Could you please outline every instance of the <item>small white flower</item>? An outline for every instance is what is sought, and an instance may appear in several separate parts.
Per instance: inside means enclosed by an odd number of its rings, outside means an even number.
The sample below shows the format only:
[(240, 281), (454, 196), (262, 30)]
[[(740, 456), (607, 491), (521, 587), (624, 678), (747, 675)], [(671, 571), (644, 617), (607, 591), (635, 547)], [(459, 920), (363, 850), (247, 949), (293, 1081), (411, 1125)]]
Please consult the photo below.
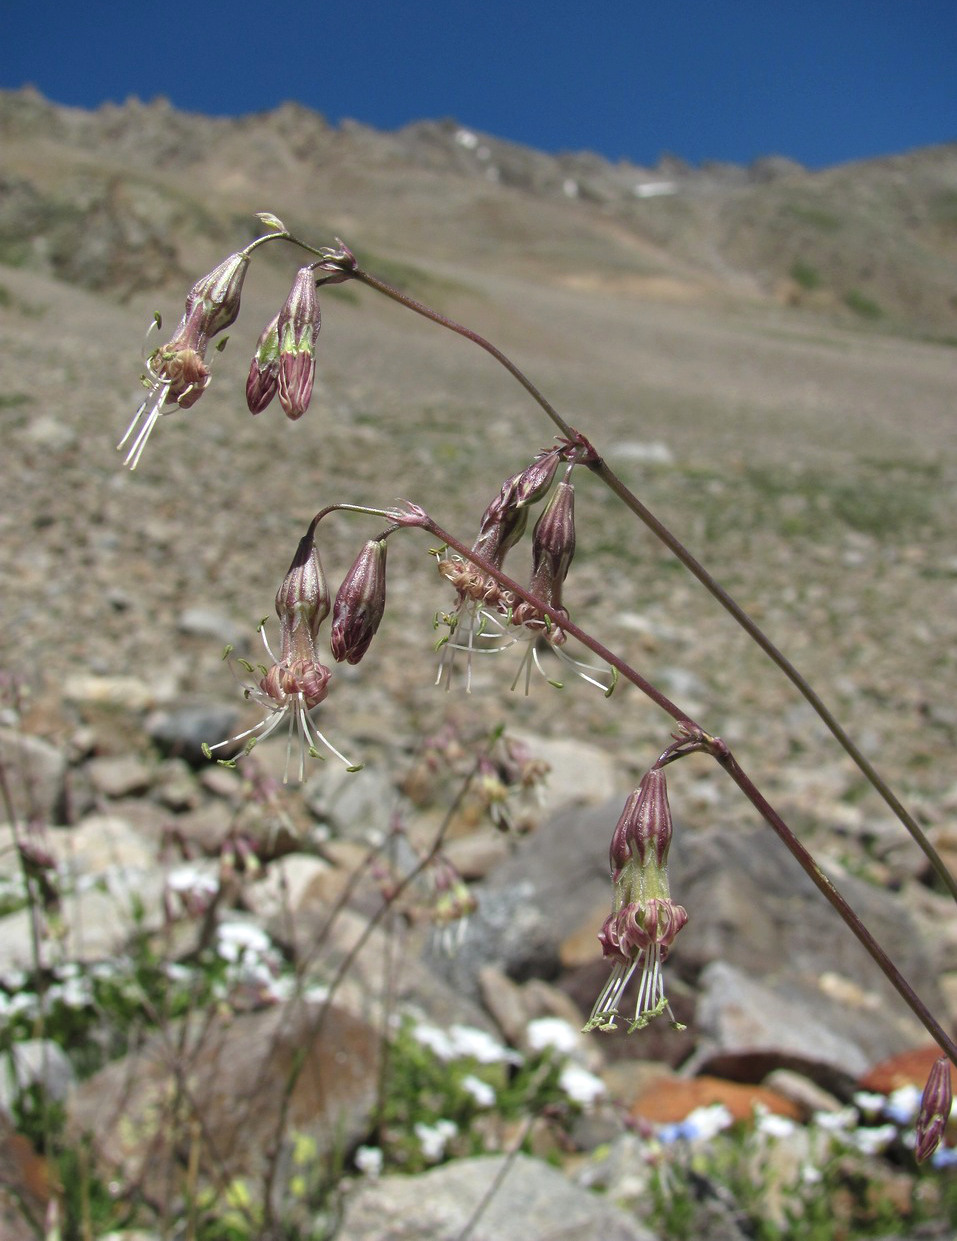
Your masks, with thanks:
[(447, 1033), (438, 1027), (422, 1023), (414, 1027), (412, 1031), (413, 1038), (422, 1045), (430, 1049), (439, 1060), (447, 1062), (455, 1057), (455, 1052), (452, 1041)]
[(693, 1138), (708, 1139), (728, 1128), (734, 1123), (734, 1118), (729, 1109), (723, 1104), (718, 1103), (694, 1109), (685, 1120)]
[(605, 1084), (601, 1079), (584, 1068), (574, 1063), (567, 1063), (560, 1072), (559, 1086), (569, 1098), (585, 1107), (589, 1107), (606, 1092)]
[(360, 1172), (373, 1179), (380, 1175), (383, 1167), (384, 1157), (383, 1152), (380, 1148), (372, 1146), (359, 1146), (356, 1151), (354, 1157), (355, 1165)]
[(848, 1135), (851, 1145), (857, 1150), (866, 1155), (875, 1155), (881, 1153), (897, 1136), (897, 1129), (895, 1125), (888, 1123), (878, 1127), (865, 1127), (857, 1129)]
[(789, 1118), (769, 1112), (765, 1112), (756, 1118), (756, 1129), (761, 1133), (773, 1138), (780, 1139), (786, 1138), (795, 1132), (797, 1128), (796, 1123)]
[(472, 1098), (478, 1107), (490, 1107), (494, 1105), (496, 1098), (496, 1092), (490, 1084), (470, 1073), (462, 1079), (461, 1086)]
[(271, 950), (271, 941), (264, 931), (251, 923), (243, 922), (223, 922), (217, 929), (217, 952), (225, 961), (236, 962), (243, 958), (252, 958), (264, 956)]
[(414, 1127), (415, 1135), (419, 1140), (424, 1158), (429, 1162), (437, 1162), (443, 1157), (447, 1144), (458, 1132), (458, 1126), (453, 1122), (446, 1119), (440, 1119), (433, 1125), (428, 1125), (422, 1122), (416, 1123)]
[(813, 1123), (826, 1132), (837, 1134), (846, 1134), (854, 1130), (857, 1126), (859, 1118), (857, 1111), (854, 1107), (846, 1107), (837, 1111), (831, 1112), (816, 1112), (813, 1117)]
[(526, 1030), (526, 1036), (529, 1048), (534, 1051), (542, 1051), (549, 1048), (566, 1055), (571, 1055), (578, 1049), (580, 1036), (579, 1030), (563, 1019), (554, 1017), (537, 1018), (529, 1023)]
[(863, 1116), (877, 1116), (884, 1110), (887, 1100), (883, 1094), (861, 1090), (852, 1095), (852, 1101)]
[(482, 1064), (507, 1063), (521, 1063), (521, 1055), (504, 1046), (486, 1032), (478, 1028), (465, 1025), (456, 1024), (449, 1029), (454, 1058), (472, 1058)]
[(912, 1123), (916, 1118), (919, 1111), (922, 1093), (920, 1088), (915, 1085), (905, 1085), (893, 1091), (887, 1098), (884, 1108), (884, 1114), (899, 1125), (906, 1125)]

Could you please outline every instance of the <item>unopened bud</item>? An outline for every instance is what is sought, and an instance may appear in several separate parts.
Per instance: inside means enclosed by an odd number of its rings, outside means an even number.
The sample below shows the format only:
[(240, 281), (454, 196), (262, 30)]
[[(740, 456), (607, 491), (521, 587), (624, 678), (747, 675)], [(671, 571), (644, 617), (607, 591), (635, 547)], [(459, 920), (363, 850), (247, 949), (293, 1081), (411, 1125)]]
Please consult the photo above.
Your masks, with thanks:
[(251, 365), (246, 386), (247, 405), (251, 413), (257, 414), (263, 411), (272, 400), (277, 390), (279, 371), (279, 348), (278, 315), (262, 330)]
[(277, 614), (280, 620), (284, 639), (296, 632), (300, 625), (304, 625), (311, 641), (315, 640), (321, 622), (328, 615), (330, 608), (330, 596), (319, 556), (311, 530), (300, 542), (286, 575), (277, 593), (275, 603)]
[(672, 818), (668, 799), (665, 773), (662, 768), (652, 768), (642, 779), (637, 790), (630, 795), (614, 830), (610, 850), (610, 863), (613, 879), (617, 877), (627, 864), (634, 859), (644, 868), (652, 858), (659, 870), (666, 866), (673, 830)]
[(320, 310), (317, 296), (315, 274), (311, 266), (305, 266), (298, 272), (287, 300), (279, 314), (277, 326), (279, 355), (278, 386), (279, 399), (288, 417), (294, 420), (299, 418), (306, 412), (312, 396), (315, 367), (315, 348), (320, 326)]
[(533, 567), (530, 590), (553, 608), (560, 609), (562, 587), (574, 555), (576, 543), (574, 519), (574, 486), (563, 480), (557, 486), (548, 504), (537, 521), (533, 534)]
[(194, 285), (186, 299), (186, 319), (190, 318), (195, 308), (200, 310), (206, 337), (210, 338), (231, 325), (239, 314), (242, 288), (249, 262), (249, 256), (241, 251), (230, 256), (211, 272)]
[(560, 458), (560, 449), (552, 449), (542, 453), (522, 472), (514, 478), (514, 503), (521, 508), (535, 503), (544, 496), (551, 487)]
[(952, 1103), (952, 1092), (950, 1062), (945, 1056), (937, 1060), (932, 1068), (923, 1092), (917, 1119), (915, 1155), (918, 1162), (923, 1162), (935, 1152), (940, 1143), (950, 1114)]
[(385, 609), (386, 593), (386, 540), (368, 540), (340, 587), (335, 600), (330, 643), (333, 656), (339, 662), (358, 663), (366, 652), (379, 626)]
[(505, 488), (493, 501), (483, 515), (478, 535), (471, 549), (482, 556), (497, 568), (501, 569), (508, 551), (521, 539), (527, 525), (527, 510), (518, 508), (510, 499), (505, 499)]

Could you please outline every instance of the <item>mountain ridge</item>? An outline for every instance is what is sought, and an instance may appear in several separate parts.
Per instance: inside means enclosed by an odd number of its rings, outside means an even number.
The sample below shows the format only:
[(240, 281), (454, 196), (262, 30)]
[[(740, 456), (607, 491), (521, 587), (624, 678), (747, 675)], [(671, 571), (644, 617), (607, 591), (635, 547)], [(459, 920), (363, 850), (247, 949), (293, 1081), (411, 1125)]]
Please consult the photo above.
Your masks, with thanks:
[(254, 211), (270, 209), (316, 234), (316, 224), (399, 258), (529, 267), (540, 278), (593, 280), (645, 296), (738, 296), (793, 305), (812, 313), (937, 338), (957, 335), (957, 143), (810, 171), (783, 157), (766, 157), (747, 167), (709, 162), (696, 168), (670, 155), (650, 169), (586, 152), (548, 154), (480, 133), (453, 120), (419, 121), (386, 133), (350, 120), (334, 127), (319, 113), (290, 101), (271, 111), (230, 119), (180, 112), (164, 100), (107, 103), (92, 111), (58, 105), (26, 88), (0, 93), (0, 133), (5, 141), (4, 171), (0, 176), (0, 262), (25, 265), (122, 298), (185, 276), (195, 249), (233, 248), (239, 228), (249, 235)]

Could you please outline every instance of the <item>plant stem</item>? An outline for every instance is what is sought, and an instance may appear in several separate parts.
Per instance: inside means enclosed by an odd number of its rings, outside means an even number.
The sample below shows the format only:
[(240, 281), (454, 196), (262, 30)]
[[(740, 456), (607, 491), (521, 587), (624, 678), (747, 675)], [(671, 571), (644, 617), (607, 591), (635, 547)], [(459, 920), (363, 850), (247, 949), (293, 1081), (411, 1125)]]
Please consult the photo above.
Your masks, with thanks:
[(838, 743), (922, 850), (939, 880), (957, 902), (957, 877), (953, 876), (915, 818), (855, 743), (808, 681), (759, 626), (660, 519), (637, 498), (585, 439), (563, 419), (540, 391), (504, 353), (479, 334), (432, 309), (359, 268), (350, 271), (351, 276), (402, 305), (476, 344), (502, 365), (531, 396), (559, 430), (564, 438), (587, 446), (590, 455), (583, 462), (674, 555), (730, 615), (787, 678), (809, 704)]
[(696, 721), (653, 686), (632, 667), (575, 624), (562, 612), (551, 607), (440, 527), (423, 512), (414, 523), (445, 543), (493, 578), (504, 588), (529, 604), (613, 667), (673, 718), (678, 725), (677, 736), (692, 749), (703, 749), (712, 755), (781, 840), (811, 880), (849, 928), (948, 1057), (957, 1067), (957, 1047), (840, 892), (822, 871), (812, 856), (742, 768), (724, 741), (707, 733)]

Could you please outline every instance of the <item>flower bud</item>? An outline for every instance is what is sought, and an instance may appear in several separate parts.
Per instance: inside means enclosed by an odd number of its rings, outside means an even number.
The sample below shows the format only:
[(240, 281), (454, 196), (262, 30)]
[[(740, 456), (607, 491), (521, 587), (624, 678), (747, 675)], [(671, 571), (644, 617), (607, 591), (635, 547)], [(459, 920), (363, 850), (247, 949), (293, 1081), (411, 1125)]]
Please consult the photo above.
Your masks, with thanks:
[(279, 350), (278, 313), (264, 329), (259, 339), (250, 368), (246, 386), (246, 396), (248, 408), (254, 415), (263, 411), (272, 400), (277, 390), (279, 371)]
[(542, 453), (523, 471), (512, 480), (514, 485), (514, 502), (520, 509), (532, 504), (543, 498), (551, 486), (560, 458), (560, 449), (552, 449)]
[(277, 325), (279, 357), (278, 382), (279, 400), (288, 417), (294, 420), (300, 418), (306, 411), (311, 400), (315, 368), (315, 347), (320, 327), (320, 313), (314, 272), (311, 266), (305, 266), (298, 272), (287, 300), (279, 314)]
[(923, 1092), (917, 1119), (915, 1156), (918, 1162), (923, 1162), (935, 1152), (942, 1138), (952, 1106), (952, 1092), (950, 1062), (945, 1056), (937, 1060), (932, 1068)]
[[(574, 486), (562, 480), (557, 486), (548, 504), (540, 516), (533, 531), (533, 567), (529, 587), (530, 593), (535, 594), (556, 611), (562, 609), (562, 587), (575, 552), (574, 501)], [(514, 614), (514, 623), (524, 623), (526, 608), (518, 607)]]
[(280, 622), (284, 641), (304, 624), (310, 643), (314, 642), (320, 625), (330, 611), (330, 596), (319, 556), (311, 530), (300, 542), (295, 555), (276, 596), (275, 605)]
[(358, 663), (366, 652), (378, 628), (384, 612), (386, 597), (386, 544), (383, 540), (370, 540), (366, 543), (340, 587), (335, 600), (330, 643), (333, 656), (339, 662)]
[(610, 862), (612, 875), (615, 880), (628, 863), (634, 859), (643, 868), (653, 857), (656, 866), (661, 870), (666, 866), (673, 830), (665, 773), (662, 768), (652, 768), (642, 779), (638, 788), (628, 798), (613, 834), (610, 850)]
[(186, 319), (190, 318), (194, 310), (198, 309), (202, 317), (203, 330), (207, 339), (222, 331), (233, 323), (239, 314), (241, 293), (249, 262), (249, 256), (241, 251), (230, 256), (211, 272), (194, 285), (186, 299)]
[(502, 568), (507, 553), (521, 538), (527, 526), (527, 510), (518, 508), (506, 494), (507, 483), (502, 491), (488, 507), (483, 515), (478, 536), (473, 544), (472, 549), (498, 568)]

